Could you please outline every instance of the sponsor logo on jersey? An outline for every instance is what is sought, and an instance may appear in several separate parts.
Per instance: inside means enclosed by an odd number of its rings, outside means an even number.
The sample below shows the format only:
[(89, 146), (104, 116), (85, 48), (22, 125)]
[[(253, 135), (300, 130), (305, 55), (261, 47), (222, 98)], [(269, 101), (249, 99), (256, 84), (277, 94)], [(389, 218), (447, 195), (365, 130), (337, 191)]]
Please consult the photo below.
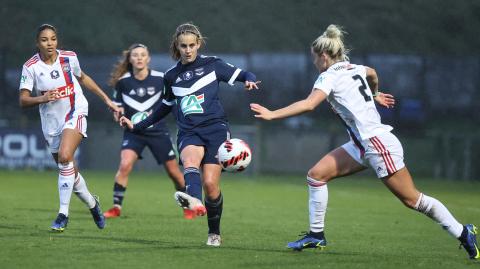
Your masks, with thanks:
[(136, 94), (140, 97), (142, 97), (146, 95), (146, 89), (142, 87), (136, 89)]
[(57, 91), (57, 99), (65, 98), (70, 96), (70, 95), (74, 94), (74, 85), (72, 84), (70, 84), (63, 87), (58, 88)]
[(197, 95), (192, 95), (184, 96), (180, 102), (180, 106), (182, 111), (185, 116), (189, 114), (196, 113), (203, 113), (204, 111), (203, 107), (201, 105), (204, 101), (204, 94), (203, 94), (196, 96)]
[(183, 80), (189, 80), (193, 78), (193, 73), (192, 71), (188, 71), (182, 74), (182, 76)]
[(60, 77), (58, 76), (60, 76), (58, 71), (56, 70), (52, 70), (54, 71), (50, 72), (50, 75), (52, 79), (56, 79)]
[(134, 89), (131, 89), (130, 93), (129, 91), (129, 95), (136, 95), (136, 91)]
[(150, 95), (154, 95), (155, 93), (155, 87), (147, 87), (147, 94)]
[(194, 70), (195, 74), (195, 75), (200, 76), (204, 74), (204, 71), (203, 66), (202, 68), (198, 68)]
[(20, 81), (21, 83), (25, 83), (27, 78), (27, 76), (23, 75), (22, 74)]
[(183, 80), (179, 77), (178, 77), (175, 82), (176, 83), (178, 83), (182, 81)]
[[(150, 113), (145, 111), (143, 112), (138, 112), (133, 115), (132, 114), (131, 120), (133, 124), (136, 124), (142, 121), (148, 117)], [(154, 125), (152, 125), (147, 128), (150, 128)]]

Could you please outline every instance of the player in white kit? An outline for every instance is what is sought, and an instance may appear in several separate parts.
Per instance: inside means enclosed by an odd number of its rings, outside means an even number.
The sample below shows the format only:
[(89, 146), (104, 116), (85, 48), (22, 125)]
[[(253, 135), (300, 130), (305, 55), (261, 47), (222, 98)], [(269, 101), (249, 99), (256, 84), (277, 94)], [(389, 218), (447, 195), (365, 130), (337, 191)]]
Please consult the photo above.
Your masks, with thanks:
[(327, 244), (324, 233), (324, 221), (327, 207), (328, 195), (327, 183), (332, 179), (352, 174), (371, 167), (390, 191), (408, 207), (423, 213), (435, 221), (450, 234), (459, 240), (471, 259), (476, 259), (480, 258), (476, 237), (476, 228), (473, 224), (461, 225), (441, 202), (418, 191), (403, 161), (403, 151), (402, 146), (396, 136), (391, 133), (392, 127), (382, 124), (379, 114), (375, 106), (374, 101), (385, 107), (393, 107), (394, 101), (393, 96), (378, 91), (378, 78), (374, 69), (365, 66), (352, 64), (348, 61), (347, 52), (343, 43), (343, 31), (337, 25), (330, 25), (323, 34), (312, 43), (311, 52), (314, 63), (320, 73), (309, 96), (305, 99), (280, 109), (272, 111), (258, 104), (251, 104), (251, 109), (257, 113), (255, 117), (267, 120), (284, 118), (311, 111), (326, 99), (330, 104), (345, 126), (350, 136), (350, 141), (326, 155), (308, 171), (307, 182), (309, 189), (309, 209), (310, 231), (299, 240), (288, 243), (287, 247), (296, 250), (301, 250), (305, 248), (324, 248)]
[(60, 204), (59, 212), (50, 229), (60, 232), (64, 230), (68, 223), (69, 205), (72, 191), (87, 205), (98, 228), (103, 229), (105, 225), (105, 220), (100, 208), (98, 199), (89, 192), (84, 179), (74, 164), (74, 154), (82, 139), (86, 137), (88, 109), (88, 103), (83, 94), (79, 82), (100, 97), (110, 109), (118, 112), (118, 108), (90, 77), (82, 72), (76, 54), (71, 51), (57, 50), (57, 31), (52, 25), (44, 24), (38, 28), (36, 38), (38, 52), (26, 62), (23, 66), (19, 90), (19, 102), (21, 107), (28, 107), (39, 105), (43, 133), (49, 148), (59, 168), (58, 185)]

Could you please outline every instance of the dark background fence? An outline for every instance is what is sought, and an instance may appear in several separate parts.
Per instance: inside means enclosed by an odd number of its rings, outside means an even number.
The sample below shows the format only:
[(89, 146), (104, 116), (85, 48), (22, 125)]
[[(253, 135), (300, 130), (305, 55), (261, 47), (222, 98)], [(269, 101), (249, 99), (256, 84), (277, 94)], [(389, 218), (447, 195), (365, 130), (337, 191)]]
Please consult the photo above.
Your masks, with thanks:
[[(84, 71), (95, 79), (107, 92), (111, 91), (106, 85), (112, 67), (122, 50), (134, 42), (146, 42), (152, 53), (152, 68), (163, 72), (173, 64), (167, 53), (170, 37), (178, 23), (194, 21), (208, 38), (203, 53), (217, 56), (237, 66), (255, 72), (262, 81), (260, 92), (244, 92), (240, 84), (232, 88), (223, 84), (221, 96), (231, 123), (235, 125), (248, 125), (249, 134), (255, 129), (256, 137), (252, 142), (257, 162), (254, 170), (267, 173), (304, 172), (323, 154), (346, 141), (347, 137), (327, 105), (323, 104), (314, 112), (282, 121), (264, 123), (254, 119), (247, 105), (253, 101), (272, 107), (279, 107), (305, 97), (309, 92), (318, 74), (310, 60), (309, 44), (331, 23), (343, 25), (348, 32), (346, 42), (352, 50), (351, 62), (374, 67), (379, 74), (381, 89), (396, 95), (397, 105), (393, 110), (380, 109), (384, 122), (393, 125), (406, 150), (406, 162), (414, 173), (432, 177), (459, 179), (480, 179), (479, 139), (480, 61), (480, 2), (476, 1), (389, 1), (283, 1), (263, 0), (251, 2), (239, 1), (139, 1), (134, 3), (115, 1), (84, 1), (80, 3), (14, 1), (6, 0), (0, 9), (0, 17), (5, 33), (0, 42), (0, 128), (40, 128), (37, 109), (22, 110), (17, 106), (19, 76), (22, 64), (35, 52), (35, 27), (47, 21), (56, 25), (63, 48), (76, 51)], [(87, 92), (90, 104), (89, 137), (84, 144), (84, 156), (88, 156), (83, 165), (97, 169), (115, 169), (122, 133), (111, 121), (111, 115), (96, 97)], [(97, 156), (113, 155), (111, 162), (98, 167)], [(111, 145), (101, 154), (94, 153), (105, 144)], [(156, 169), (154, 163), (140, 167), (144, 169)], [(170, 118), (170, 127), (175, 131), (174, 124)]]

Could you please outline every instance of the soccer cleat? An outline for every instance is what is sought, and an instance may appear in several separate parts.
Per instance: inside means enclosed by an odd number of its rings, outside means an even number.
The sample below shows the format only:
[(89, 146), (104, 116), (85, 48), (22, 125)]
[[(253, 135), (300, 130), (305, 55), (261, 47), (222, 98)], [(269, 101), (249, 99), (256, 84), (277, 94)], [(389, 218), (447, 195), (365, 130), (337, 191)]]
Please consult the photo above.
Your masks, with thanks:
[(121, 214), (121, 208), (117, 206), (115, 206), (113, 207), (104, 213), (105, 218), (115, 218), (120, 216)]
[(52, 231), (61, 232), (63, 232), (66, 227), (67, 227), (68, 221), (68, 217), (63, 214), (64, 213), (59, 213), (57, 217), (52, 223), (51, 227)]
[(320, 248), (322, 251), (326, 246), (327, 242), (325, 238), (319, 239), (315, 238), (309, 233), (306, 233), (299, 235), (304, 237), (298, 240), (293, 242), (289, 242), (286, 247), (297, 251), (301, 251), (306, 248)]
[(468, 224), (464, 226), (467, 230), (467, 234), (466, 238), (461, 244), (467, 252), (471, 260), (472, 259), (480, 259), (480, 252), (478, 248), (477, 239), (476, 241), (477, 227), (472, 224)]
[(186, 193), (177, 191), (174, 195), (175, 200), (176, 200), (178, 205), (184, 209), (184, 218), (187, 219), (192, 219), (198, 216), (204, 216), (206, 213), (206, 209), (205, 207), (200, 200), (187, 194)]
[(103, 229), (105, 227), (106, 221), (105, 223), (105, 218), (100, 208), (100, 205), (98, 196), (94, 195), (93, 196), (96, 202), (94, 207), (90, 209), (93, 219), (95, 223), (99, 229)]
[(209, 236), (208, 237), (207, 240), (206, 245), (215, 247), (219, 247), (221, 244), (221, 236), (217, 234), (211, 233), (207, 235)]

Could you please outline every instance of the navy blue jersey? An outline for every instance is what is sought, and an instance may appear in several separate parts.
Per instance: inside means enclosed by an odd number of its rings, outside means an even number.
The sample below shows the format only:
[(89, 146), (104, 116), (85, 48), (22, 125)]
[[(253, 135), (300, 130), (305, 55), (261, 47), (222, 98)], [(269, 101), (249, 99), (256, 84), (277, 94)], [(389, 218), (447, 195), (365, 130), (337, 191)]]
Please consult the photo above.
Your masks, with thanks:
[[(144, 119), (152, 112), (153, 108), (161, 102), (164, 89), (163, 73), (153, 70), (149, 70), (149, 75), (143, 80), (136, 79), (133, 74), (129, 72), (123, 75), (118, 81), (115, 86), (114, 98), (113, 99), (116, 104), (124, 108), (124, 112), (125, 116), (135, 123), (136, 123)], [(158, 133), (163, 133), (168, 132), (164, 119), (149, 127), (142, 131), (142, 133), (152, 135)]]
[(172, 68), (166, 72), (164, 80), (165, 82), (165, 91), (163, 103), (171, 106), (176, 105), (173, 109), (177, 120), (177, 124), (180, 130), (191, 130), (198, 127), (220, 122), (227, 123), (224, 111), (218, 96), (219, 82), (223, 81), (232, 85), (242, 70), (229, 64), (218, 58), (199, 55), (194, 62), (183, 65), (180, 61)]

